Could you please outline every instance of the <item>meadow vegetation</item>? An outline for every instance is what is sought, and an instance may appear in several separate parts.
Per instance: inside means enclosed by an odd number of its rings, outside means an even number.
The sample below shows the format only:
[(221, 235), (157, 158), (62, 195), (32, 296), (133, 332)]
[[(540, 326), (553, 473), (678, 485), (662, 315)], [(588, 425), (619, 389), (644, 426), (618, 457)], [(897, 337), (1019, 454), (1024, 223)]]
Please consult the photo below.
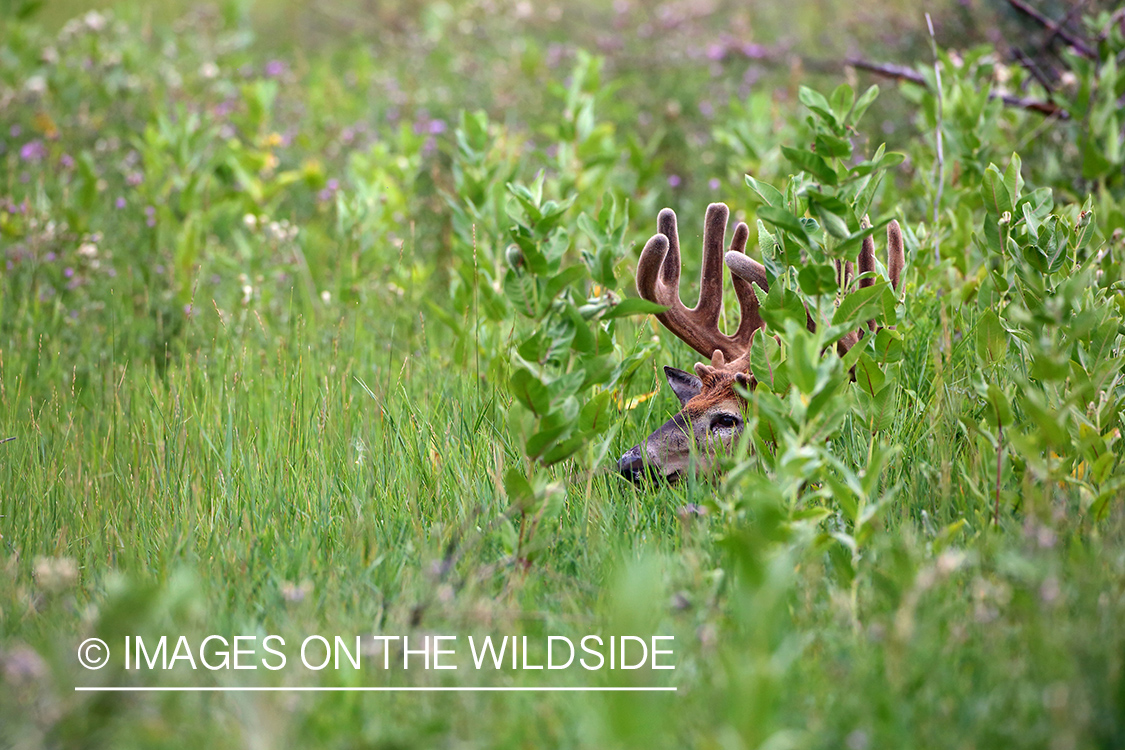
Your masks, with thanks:
[[(972, 3), (935, 3), (936, 45), (911, 3), (878, 3), (863, 13), (813, 1), (751, 14), (732, 5), (486, 2), (389, 4), (355, 17), (356, 3), (324, 4), (298, 29), (235, 1), (172, 13), (129, 3), (59, 21), (32, 2), (9, 2), (0, 36), (0, 747), (990, 747), (1125, 747), (1125, 368), (1125, 157), (1120, 109), (1125, 86), (1123, 16), (1093, 4), (1069, 23), (1092, 42), (1094, 57), (1060, 50), (1067, 74), (1053, 89), (970, 33)], [(690, 367), (699, 357), (659, 327), (633, 287), (637, 257), (664, 205), (678, 211), (688, 300), (693, 300), (704, 211), (715, 200), (751, 226), (751, 251), (771, 277), (761, 312), (775, 337), (756, 336), (747, 429), (720, 476), (638, 488), (612, 471), (615, 459), (678, 409), (658, 366)], [(381, 648), (370, 645), (362, 669), (275, 672), (82, 670), (74, 653), (83, 638), (228, 635), (513, 635), (675, 635), (675, 671), (384, 670)], [(676, 693), (75, 693), (75, 685), (676, 686)], [(899, 294), (883, 280), (841, 302), (834, 264), (895, 218), (905, 231), (907, 264)], [(858, 54), (908, 63), (915, 80), (889, 81), (825, 60)], [(889, 326), (839, 358), (819, 353), (872, 317)], [(1004, 105), (1003, 93), (1053, 103), (1065, 116)], [(826, 39), (824, 18), (838, 21), (815, 66), (796, 54)], [(804, 13), (817, 33), (790, 29), (789, 15)]]

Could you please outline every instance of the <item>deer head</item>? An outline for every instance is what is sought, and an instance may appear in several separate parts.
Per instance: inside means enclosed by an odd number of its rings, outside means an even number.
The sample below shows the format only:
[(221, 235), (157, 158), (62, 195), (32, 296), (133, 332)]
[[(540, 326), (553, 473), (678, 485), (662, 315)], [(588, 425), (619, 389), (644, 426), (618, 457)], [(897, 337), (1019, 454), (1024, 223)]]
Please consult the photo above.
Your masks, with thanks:
[[(765, 267), (745, 254), (749, 231), (745, 222), (736, 224), (728, 252), (724, 255), (724, 241), (729, 212), (725, 204), (715, 203), (707, 208), (703, 238), (703, 256), (698, 304), (690, 310), (681, 302), (679, 292), (681, 263), (676, 214), (666, 207), (658, 216), (658, 232), (646, 243), (637, 266), (637, 290), (641, 297), (669, 308), (656, 316), (662, 325), (711, 362), (696, 364), (692, 373), (670, 367), (663, 368), (669, 384), (681, 404), (681, 411), (645, 439), (625, 453), (618, 463), (618, 471), (636, 483), (646, 478), (677, 479), (694, 466), (699, 472), (711, 472), (718, 454), (730, 448), (742, 431), (748, 402), (739, 391), (751, 391), (757, 384), (749, 368), (750, 345), (755, 334), (765, 326), (759, 312), (759, 301), (751, 285), (769, 291)], [(730, 272), (742, 315), (734, 335), (723, 334), (718, 327), (722, 311), (724, 261)], [(897, 292), (905, 260), (902, 235), (897, 221), (889, 224), (887, 271)], [(875, 271), (874, 242), (870, 236), (864, 239), (858, 261), (860, 275)], [(863, 328), (842, 338), (835, 347), (841, 356), (865, 335)], [(841, 286), (845, 291), (852, 285), (853, 263), (837, 264)], [(875, 283), (871, 276), (858, 280), (861, 288)], [(815, 322), (807, 316), (809, 331), (815, 330)], [(875, 321), (868, 321), (867, 330), (876, 331)]]

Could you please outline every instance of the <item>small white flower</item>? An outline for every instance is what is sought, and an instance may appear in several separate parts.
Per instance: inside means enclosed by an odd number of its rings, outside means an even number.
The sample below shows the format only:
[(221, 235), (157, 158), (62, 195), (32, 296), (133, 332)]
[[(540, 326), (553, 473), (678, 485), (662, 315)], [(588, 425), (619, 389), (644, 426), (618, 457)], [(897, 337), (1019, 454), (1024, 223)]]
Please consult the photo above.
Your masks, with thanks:
[(84, 23), (89, 30), (95, 32), (101, 31), (106, 25), (106, 20), (105, 16), (95, 10), (91, 10), (83, 18)]
[(254, 214), (248, 213), (243, 216), (243, 223), (248, 229), (253, 230), (257, 229), (258, 221), (257, 217)]
[(78, 255), (83, 257), (92, 259), (97, 257), (98, 251), (97, 245), (92, 242), (85, 242), (80, 245), (77, 251)]
[(41, 75), (36, 75), (29, 77), (25, 83), (25, 90), (29, 93), (37, 95), (41, 95), (45, 93), (47, 89), (47, 83), (45, 77)]
[(220, 71), (217, 65), (213, 62), (208, 61), (201, 65), (199, 73), (204, 79), (214, 79), (219, 75)]
[(331, 301), (331, 292), (328, 290), (323, 290), (320, 294), (320, 298), (324, 304), (329, 304)]

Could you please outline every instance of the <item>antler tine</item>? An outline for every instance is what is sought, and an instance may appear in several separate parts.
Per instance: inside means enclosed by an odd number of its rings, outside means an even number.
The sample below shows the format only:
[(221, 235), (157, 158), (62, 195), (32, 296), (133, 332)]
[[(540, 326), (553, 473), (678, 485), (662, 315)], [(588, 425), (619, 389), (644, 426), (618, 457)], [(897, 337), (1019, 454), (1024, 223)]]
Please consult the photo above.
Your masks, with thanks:
[[(876, 272), (873, 235), (869, 235), (863, 239), (858, 261), (859, 272), (862, 278), (864, 274)], [(874, 276), (859, 279), (859, 288), (871, 287), (875, 282)], [(874, 332), (876, 328), (875, 320), (867, 320), (867, 330)], [(861, 228), (867, 228), (871, 226), (869, 219), (865, 215), (861, 222)]]
[[(893, 288), (897, 293), (901, 284), (901, 276), (905, 266), (904, 244), (901, 228), (896, 219), (892, 220), (887, 226), (887, 270)], [(875, 271), (874, 242), (872, 236), (864, 238), (858, 261), (860, 275)], [(850, 333), (837, 342), (837, 351), (842, 356), (862, 338), (862, 330)], [(860, 278), (859, 288), (869, 287), (874, 284), (875, 278)], [(880, 327), (874, 319), (867, 321), (867, 327), (870, 332), (877, 332)], [(865, 228), (872, 226), (865, 216), (860, 225)]]
[[(703, 356), (714, 359), (716, 351), (724, 361), (728, 356), (736, 360), (747, 351), (750, 339), (761, 323), (757, 310), (758, 301), (740, 279), (735, 282), (743, 317), (737, 332), (730, 337), (717, 329), (722, 309), (723, 283), (723, 246), (729, 211), (725, 204), (713, 203), (707, 209), (703, 239), (704, 251), (700, 282), (700, 296), (696, 307), (689, 309), (680, 301), (679, 286), (681, 263), (676, 215), (671, 209), (663, 209), (658, 216), (658, 232), (645, 245), (637, 268), (637, 289), (641, 297), (669, 308), (657, 318), (665, 327)], [(730, 253), (744, 253), (750, 231), (743, 222), (735, 227)]]
[(887, 268), (893, 288), (896, 292), (900, 289), (901, 276), (905, 263), (904, 243), (901, 228), (896, 219), (892, 220), (888, 226), (887, 232), (888, 244), (888, 259)]

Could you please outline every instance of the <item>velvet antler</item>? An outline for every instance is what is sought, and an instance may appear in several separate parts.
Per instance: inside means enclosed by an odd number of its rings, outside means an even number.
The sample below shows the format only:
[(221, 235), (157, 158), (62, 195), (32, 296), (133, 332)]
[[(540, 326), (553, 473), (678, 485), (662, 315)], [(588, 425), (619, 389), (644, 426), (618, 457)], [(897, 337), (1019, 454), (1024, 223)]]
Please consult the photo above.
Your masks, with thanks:
[(658, 216), (658, 233), (646, 243), (638, 263), (637, 286), (640, 297), (668, 307), (658, 318), (665, 327), (703, 356), (710, 358), (714, 367), (739, 372), (748, 371), (749, 346), (754, 333), (764, 325), (759, 314), (759, 302), (751, 287), (751, 280), (766, 290), (765, 268), (744, 255), (750, 231), (742, 221), (737, 224), (726, 256), (728, 264), (733, 255), (745, 260), (743, 276), (731, 274), (742, 317), (737, 331), (732, 335), (722, 333), (718, 326), (722, 310), (723, 286), (723, 247), (729, 211), (725, 204), (713, 203), (707, 208), (703, 239), (703, 257), (698, 304), (689, 310), (680, 300), (679, 287), (681, 260), (676, 215), (671, 209), (664, 208)]

